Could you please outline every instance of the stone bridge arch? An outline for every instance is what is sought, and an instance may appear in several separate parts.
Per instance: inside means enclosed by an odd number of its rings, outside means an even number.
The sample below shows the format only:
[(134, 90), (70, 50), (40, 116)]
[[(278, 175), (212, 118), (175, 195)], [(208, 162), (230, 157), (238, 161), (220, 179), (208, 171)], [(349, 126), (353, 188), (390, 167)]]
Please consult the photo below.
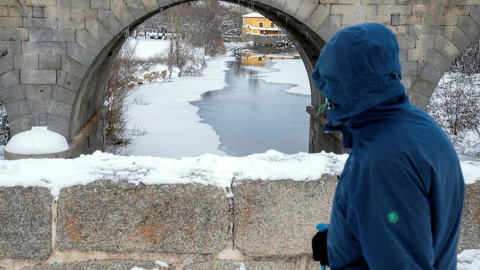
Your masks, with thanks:
[[(111, 62), (125, 40), (126, 32), (162, 10), (191, 0), (0, 0), (0, 98), (4, 101), (8, 114), (12, 136), (37, 125), (44, 125), (66, 137), (71, 147), (63, 156), (74, 156), (103, 148), (103, 123), (102, 119), (103, 95)], [(356, 23), (368, 21), (383, 23), (392, 29), (398, 37), (404, 78), (403, 82), (413, 103), (425, 108), (437, 83), (455, 58), (468, 46), (480, 36), (480, 0), (419, 1), (395, 0), (223, 0), (228, 2), (250, 7), (266, 16), (289, 32), (304, 61), (307, 72), (311, 71), (325, 42), (340, 28)], [(325, 136), (320, 132), (325, 119), (314, 115), (314, 109), (307, 109), (311, 116), (310, 139), (310, 153), (322, 150), (341, 151), (339, 138), (331, 135)], [(312, 108), (318, 107), (320, 97), (312, 86)]]

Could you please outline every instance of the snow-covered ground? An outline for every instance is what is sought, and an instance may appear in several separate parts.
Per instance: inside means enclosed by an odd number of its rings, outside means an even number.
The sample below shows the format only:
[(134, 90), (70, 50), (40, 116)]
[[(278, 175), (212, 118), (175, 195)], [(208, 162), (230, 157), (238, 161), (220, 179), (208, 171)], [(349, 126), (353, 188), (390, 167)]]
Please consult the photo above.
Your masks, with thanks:
[(133, 142), (121, 151), (125, 155), (135, 155), (173, 157), (196, 156), (207, 153), (219, 155), (226, 155), (218, 149), (220, 139), (212, 127), (199, 121), (203, 120), (197, 114), (198, 109), (189, 102), (201, 99), (201, 94), (216, 89), (222, 89), (225, 85), (225, 62), (234, 59), (230, 57), (221, 57), (207, 62), (207, 66), (203, 71), (203, 76), (173, 78), (171, 82), (159, 82), (147, 84), (140, 86), (130, 94), (126, 101), (129, 105), (129, 119), (127, 127), (132, 135)]

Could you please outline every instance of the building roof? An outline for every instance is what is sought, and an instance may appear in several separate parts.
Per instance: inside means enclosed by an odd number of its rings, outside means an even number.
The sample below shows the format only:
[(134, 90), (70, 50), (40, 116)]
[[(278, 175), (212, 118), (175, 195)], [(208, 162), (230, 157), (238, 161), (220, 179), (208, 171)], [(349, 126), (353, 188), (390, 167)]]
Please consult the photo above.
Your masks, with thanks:
[(241, 16), (244, 18), (263, 18), (264, 16), (259, 13), (255, 12), (251, 13)]

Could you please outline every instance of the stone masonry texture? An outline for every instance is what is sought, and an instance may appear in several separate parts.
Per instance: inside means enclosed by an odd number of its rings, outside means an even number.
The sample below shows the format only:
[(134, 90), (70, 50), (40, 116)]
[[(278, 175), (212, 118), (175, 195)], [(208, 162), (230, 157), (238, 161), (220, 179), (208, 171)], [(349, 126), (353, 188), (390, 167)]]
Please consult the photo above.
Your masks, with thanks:
[(322, 180), (304, 182), (286, 181), (242, 181), (233, 187), (234, 201), (234, 245), (245, 254), (251, 256), (288, 256), (311, 253), (311, 239), (315, 232), (315, 227), (317, 223), (329, 221), (329, 214), (331, 207), (332, 197), (336, 184), (336, 176), (322, 178)]
[(58, 263), (39, 265), (24, 267), (19, 270), (126, 270), (133, 269), (134, 267), (146, 269), (151, 269), (155, 268), (161, 270), (170, 270), (169, 268), (161, 267), (157, 265), (153, 262), (149, 262), (129, 260), (123, 261), (107, 261), (89, 262), (67, 263)]
[(476, 183), (472, 184), (466, 186), (466, 196), (463, 213), (462, 223), (459, 242), (458, 250), (473, 249), (480, 249), (480, 183), (478, 180)]
[[(101, 92), (104, 88), (110, 59), (118, 50), (127, 32), (149, 17), (175, 4), (190, 2), (183, 0), (0, 0), (0, 95), (0, 99), (6, 99), (7, 90), (18, 85), (48, 85), (65, 88), (75, 93), (75, 98), (67, 97), (71, 109), (64, 110), (62, 115), (51, 114), (68, 120), (63, 127), (55, 125), (55, 130), (70, 138), (76, 135), (103, 103)], [(427, 80), (435, 85), (454, 60), (463, 50), (480, 37), (480, 0), (434, 1), (372, 0), (250, 0), (239, 2), (264, 12), (266, 16), (284, 25), (298, 46), (308, 72), (316, 63), (321, 45), (314, 49), (312, 45), (325, 44), (337, 30), (355, 23), (373, 21), (385, 24), (399, 37), (404, 75), (412, 78), (406, 86), (412, 102), (423, 109), (428, 104), (433, 88), (423, 89), (424, 84), (415, 78)], [(34, 122), (14, 118), (34, 119), (42, 113), (43, 107), (34, 107), (28, 112), (23, 109), (9, 115), (12, 135), (29, 128)], [(309, 136), (310, 149), (318, 151), (334, 148), (329, 141), (321, 141), (323, 136)], [(317, 105), (319, 101), (316, 89), (312, 88), (311, 104)], [(315, 119), (311, 119), (311, 134), (315, 133)], [(102, 140), (99, 135), (91, 140)], [(317, 147), (326, 144), (331, 144), (326, 147)], [(423, 68), (426, 62), (429, 68)], [(24, 104), (33, 104), (30, 100)], [(65, 98), (57, 96), (57, 100)]]
[(32, 187), (25, 188), (21, 187), (5, 187), (0, 189), (0, 259), (44, 259), (49, 257), (51, 253), (52, 211), (51, 213), (52, 199), (49, 189)]
[(296, 270), (301, 269), (299, 263), (278, 261), (258, 261), (260, 262), (252, 261), (245, 262), (225, 261), (210, 261), (208, 262), (198, 263), (187, 266), (184, 270), (236, 270), (240, 269), (257, 270)]
[(67, 250), (131, 252), (201, 253), (206, 254), (220, 252), (227, 244), (228, 232), (230, 224), (229, 205), (225, 190), (218, 187), (198, 185), (170, 185), (150, 186), (121, 183), (114, 183), (110, 181), (98, 181), (92, 184), (67, 188), (62, 190), (59, 198), (57, 234), (56, 246), (60, 250)]

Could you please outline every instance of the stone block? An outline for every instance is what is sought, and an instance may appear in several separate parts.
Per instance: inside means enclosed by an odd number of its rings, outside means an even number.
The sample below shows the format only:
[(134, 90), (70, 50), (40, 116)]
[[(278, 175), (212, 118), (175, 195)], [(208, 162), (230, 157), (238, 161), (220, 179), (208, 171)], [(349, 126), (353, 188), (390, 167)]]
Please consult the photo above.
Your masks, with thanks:
[(425, 109), (429, 103), (430, 99), (430, 97), (412, 90), (408, 93), (409, 98), (411, 103), (416, 106), (425, 110)]
[(57, 0), (57, 6), (60, 7), (81, 7), (90, 8), (90, 0)]
[(79, 88), (81, 83), (81, 79), (78, 78), (73, 74), (69, 72), (61, 71), (57, 71), (57, 83), (58, 85), (68, 89), (76, 92)]
[(2, 18), (0, 21), (0, 28), (21, 28), (22, 26), (22, 18), (20, 17), (5, 17), (7, 18)]
[(402, 75), (402, 79), (401, 81), (402, 83), (405, 87), (407, 92), (412, 88), (414, 80), (415, 80), (417, 76), (408, 76)]
[[(30, 114), (30, 110), (28, 104), (26, 100), (21, 100), (10, 103), (5, 103), (4, 106), (8, 113), (9, 119), (13, 118), (17, 116), (25, 115)], [(2, 253), (0, 249), (0, 254)], [(1, 254), (0, 257), (2, 257)]]
[(52, 29), (36, 28), (30, 28), (29, 31), (29, 41), (53, 41), (53, 31)]
[(53, 29), (53, 41), (75, 41), (75, 29)]
[(474, 42), (479, 38), (480, 34), (480, 29), (472, 18), (473, 17), (467, 16), (458, 16), (457, 19), (457, 24), (458, 28), (462, 30), (462, 31), (467, 37), (472, 42)]
[(287, 181), (243, 181), (233, 187), (234, 201), (234, 246), (248, 256), (293, 256), (311, 253), (311, 239), (315, 232), (315, 224), (323, 221), (328, 222), (332, 203), (332, 198), (337, 182), (336, 177), (329, 176), (316, 181), (303, 182)]
[(361, 3), (361, 4), (368, 5), (392, 5), (397, 3), (397, 0), (362, 0)]
[(431, 82), (419, 76), (412, 87), (412, 91), (414, 91), (421, 94), (426, 96), (431, 97), (432, 94), (437, 85), (437, 84)]
[(25, 114), (27, 115), (17, 116), (13, 117), (15, 118), (10, 118), (9, 121), (10, 135), (13, 136), (21, 132), (26, 131), (31, 129), (30, 120), (30, 114)]
[(415, 75), (417, 75), (417, 62), (403, 62), (401, 63), (402, 69), (402, 76)]
[(0, 6), (21, 6), (21, 5), (20, 1), (16, 0), (0, 0)]
[(347, 5), (341, 4), (343, 5), (331, 5), (331, 10), (330, 14), (335, 15), (356, 15), (360, 14), (365, 15), (376, 15), (377, 13), (377, 5)]
[(7, 259), (35, 259), (40, 258), (45, 259), (49, 257), (51, 253), (52, 212), (51, 211), (52, 199), (50, 192), (47, 188), (30, 187), (26, 188), (20, 187), (2, 187), (0, 190), (0, 218), (2, 226), (0, 228), (0, 258)]
[(6, 41), (7, 45), (8, 52), (14, 54), (21, 54), (22, 52), (22, 47), (21, 45), (22, 41)]
[(463, 212), (461, 229), (460, 233), (459, 242), (459, 251), (470, 249), (480, 249), (480, 234), (478, 233), (480, 230), (480, 208), (477, 206), (480, 205), (480, 182), (478, 181), (473, 184), (466, 185), (466, 192)]
[(429, 64), (425, 64), (422, 70), (420, 67), (419, 65), (420, 78), (421, 77), (430, 82), (436, 86), (443, 75), (444, 73), (437, 70), (430, 65)]
[(23, 100), (26, 98), (23, 85), (19, 85), (6, 89), (1, 89), (0, 92), (0, 99), (5, 103), (10, 103), (18, 101)]
[(314, 0), (303, 0), (303, 1), (297, 11), (294, 16), (295, 18), (302, 22), (306, 22), (310, 17), (313, 13), (318, 5), (319, 5), (318, 1)]
[(97, 9), (85, 8), (70, 8), (70, 18), (73, 19), (77, 19), (96, 20), (98, 17), (98, 11)]
[(393, 14), (398, 15), (407, 15), (411, 14), (412, 10), (411, 5), (399, 5), (383, 4), (379, 4), (378, 7), (378, 14), (382, 14), (393, 15)]
[[(59, 250), (135, 252), (199, 253), (204, 254), (216, 253), (224, 249), (227, 244), (228, 234), (230, 224), (228, 200), (225, 195), (225, 190), (218, 187), (198, 185), (136, 185), (128, 183), (114, 183), (110, 181), (98, 181), (94, 183), (62, 189), (59, 200), (56, 246)], [(104, 178), (116, 177), (107, 173)], [(147, 169), (140, 166), (139, 170)]]
[(70, 116), (72, 109), (72, 105), (61, 102), (54, 100), (47, 100), (46, 106), (47, 112), (47, 113), (51, 115), (55, 115), (65, 117), (70, 117)]
[(324, 4), (341, 4), (346, 5), (361, 4), (361, 1), (363, 0), (321, 0), (321, 3)]
[(430, 16), (422, 16), (422, 24), (425, 25), (436, 25), (441, 26), (448, 25), (452, 26), (457, 24), (457, 16), (444, 16), (432, 15)]
[(408, 35), (405, 35), (397, 37), (398, 45), (399, 43), (399, 48), (404, 49), (408, 49), (415, 48), (416, 42), (416, 38), (413, 36)]
[(447, 5), (441, 4), (427, 3), (429, 4), (416, 4), (412, 5), (412, 14), (415, 15), (425, 16), (438, 15), (443, 15), (444, 13), (444, 7)]
[(33, 7), (32, 10), (32, 17), (37, 18), (39, 18), (43, 17), (43, 7)]
[(286, 0), (285, 4), (283, 8), (283, 12), (292, 16), (294, 16), (295, 15), (302, 4), (304, 2), (308, 2), (308, 0), (307, 1), (295, 0)]
[(312, 29), (312, 30), (317, 31), (329, 16), (330, 14), (330, 5), (319, 4), (315, 9), (310, 17), (306, 23), (306, 25)]
[(54, 18), (66, 20), (70, 19), (70, 9), (66, 7), (46, 7), (44, 8), (43, 9), (43, 13), (45, 18)]
[[(30, 124), (32, 126), (47, 126), (47, 117), (46, 113), (42, 112), (38, 112), (36, 109), (31, 115), (31, 119)], [(45, 101), (42, 101), (42, 103), (45, 103)], [(33, 106), (35, 106), (34, 104)]]
[[(274, 9), (282, 10), (287, 0), (271, 0), (268, 5), (271, 7), (276, 8)], [(178, 2), (178, 0), (174, 0), (174, 2)]]
[(91, 8), (94, 9), (103, 9), (107, 10), (110, 9), (110, 0), (91, 0)]
[(419, 62), (424, 61), (425, 55), (426, 50), (424, 49), (408, 49), (408, 56), (407, 60), (410, 61), (415, 61)]
[(61, 64), (62, 62), (62, 68), (61, 66), (62, 71), (68, 72), (72, 74), (74, 76), (80, 79), (82, 79), (84, 76), (87, 70), (87, 68), (80, 63), (76, 61), (70, 57), (63, 54)]
[(0, 57), (0, 74), (4, 74), (14, 69), (14, 55), (12, 54), (7, 54), (7, 55)]
[(81, 270), (110, 270), (145, 269), (153, 269), (155, 268), (161, 270), (173, 270), (173, 268), (167, 268), (161, 267), (157, 265), (152, 261), (148, 262), (148, 261), (122, 260), (115, 261), (94, 261), (84, 262), (64, 263), (40, 264), (32, 266), (27, 266), (19, 269), (22, 270)]
[[(367, 15), (366, 17), (366, 21), (373, 22), (382, 23), (380, 24), (385, 24), (398, 25), (399, 17), (399, 15), (392, 15), (384, 14), (380, 14), (378, 15)], [(342, 19), (342, 25), (343, 23), (344, 19), (343, 21)], [(344, 18), (346, 17), (344, 16), (343, 16)]]
[(415, 48), (420, 49), (432, 49), (434, 48), (435, 36), (429, 35), (417, 35), (416, 38), (416, 43)]
[(438, 51), (444, 56), (451, 62), (453, 62), (461, 53), (449, 40), (442, 36), (436, 36), (435, 39), (434, 49)]
[(143, 17), (148, 13), (143, 5), (142, 0), (124, 0), (125, 3), (130, 14), (137, 20)]
[(72, 91), (59, 86), (55, 86), (55, 91), (54, 89), (52, 99), (59, 102), (66, 104), (73, 105), (76, 95), (76, 93)]
[(34, 54), (18, 54), (14, 56), (14, 58), (15, 68), (20, 69), (37, 69), (39, 68), (38, 61), (38, 55)]
[(11, 17), (32, 17), (33, 13), (32, 7), (21, 6), (19, 7), (8, 7), (8, 16)]
[[(466, 16), (470, 15), (471, 6), (463, 5), (464, 6), (458, 5), (448, 5), (444, 7), (444, 15), (455, 15)], [(478, 6), (472, 6), (475, 7), (478, 9)]]
[(342, 17), (341, 15), (330, 15), (319, 28), (318, 31), (319, 36), (325, 41), (328, 41), (333, 34), (339, 29), (341, 25)]
[(59, 19), (58, 22), (58, 29), (85, 29), (86, 25), (86, 23), (85, 19)]
[(109, 10), (99, 10), (98, 19), (107, 30), (114, 36), (121, 32), (124, 28), (113, 12)]
[(413, 25), (409, 26), (409, 34), (412, 35), (416, 36), (427, 35), (443, 35), (443, 34), (445, 27), (446, 26), (432, 26), (416, 25)]
[(57, 23), (57, 18), (23, 18), (23, 27), (34, 28), (57, 28), (58, 24)]
[(244, 262), (228, 261), (223, 261), (220, 260), (216, 261), (209, 261), (200, 263), (196, 263), (186, 266), (184, 270), (236, 270), (240, 269), (257, 270), (294, 270), (303, 269), (299, 263), (292, 262), (288, 261), (248, 261)]
[[(159, 5), (160, 7), (164, 7), (169, 6), (173, 4), (173, 0), (158, 0)], [(271, 0), (267, 0), (269, 1)]]
[[(357, 14), (349, 14), (339, 15), (342, 16), (341, 25), (348, 26), (346, 25), (351, 25), (364, 22), (367, 20), (367, 15), (359, 13), (355, 13)], [(376, 16), (378, 15), (374, 15), (372, 16)]]
[(88, 67), (92, 64), (95, 59), (95, 56), (85, 49), (77, 44), (76, 42), (67, 42), (67, 55), (69, 56), (73, 59), (77, 61), (86, 67)]
[(471, 42), (459, 28), (455, 26), (450, 26), (445, 28), (445, 34), (444, 36), (461, 52), (471, 44)]
[(441, 53), (434, 49), (430, 50), (427, 50), (425, 56), (425, 62), (432, 66), (433, 68), (442, 73), (442, 77), (444, 72), (448, 70), (453, 61), (450, 60), (441, 54)]
[(47, 100), (37, 99), (33, 99), (31, 100), (27, 100), (27, 103), (31, 113), (31, 120), (30, 122), (32, 126), (37, 123), (42, 122), (43, 122), (43, 125), (47, 125), (46, 120), (47, 120), (46, 116), (47, 108)]
[(25, 69), (21, 69), (20, 72), (21, 83), (24, 84), (55, 84), (57, 83), (56, 76), (56, 71), (54, 70), (39, 70)]
[(49, 129), (50, 130), (58, 133), (67, 138), (68, 138), (68, 129), (70, 122), (70, 115), (66, 116), (60, 116), (51, 114), (47, 114), (47, 125)]
[(119, 20), (123, 27), (126, 27), (133, 23), (135, 20), (134, 16), (132, 15), (127, 7), (125, 2), (122, 0), (111, 0), (110, 4), (111, 6), (111, 10)]
[(17, 69), (15, 69), (1, 75), (0, 76), (0, 89), (7, 89), (15, 86), (19, 84), (20, 84), (19, 77), (19, 70)]
[(159, 4), (157, 0), (142, 0), (143, 5), (148, 13), (153, 12), (159, 9), (160, 8)]
[(0, 17), (5, 17), (9, 16), (8, 14), (8, 10), (6, 6), (0, 6)]
[(39, 69), (48, 70), (52, 70), (61, 69), (61, 56), (59, 55), (40, 55), (39, 58)]
[(113, 37), (109, 31), (97, 20), (87, 20), (86, 23), (86, 28), (89, 34), (93, 36), (100, 44), (104, 46), (108, 44)]
[(46, 7), (51, 7), (56, 5), (57, 3), (57, 1), (55, 0), (28, 0), (26, 1), (25, 2), (26, 6)]
[(0, 41), (13, 41), (24, 40), (28, 40), (28, 28), (0, 28)]
[(104, 46), (97, 40), (86, 30), (77, 30), (76, 33), (76, 39), (77, 43), (88, 51), (93, 55), (97, 55), (103, 50)]
[(42, 42), (44, 41), (36, 42), (24, 41), (23, 44), (23, 53), (26, 54), (65, 54), (66, 52), (66, 43), (64, 42)]
[(471, 6), (470, 9), (470, 13), (468, 14), (463, 14), (466, 16), (470, 15), (470, 17), (478, 24), (476, 25), (480, 25), (480, 6), (476, 5), (477, 6)]
[(27, 99), (30, 100), (46, 100), (50, 98), (52, 93), (52, 86), (50, 85), (25, 85), (25, 94)]

